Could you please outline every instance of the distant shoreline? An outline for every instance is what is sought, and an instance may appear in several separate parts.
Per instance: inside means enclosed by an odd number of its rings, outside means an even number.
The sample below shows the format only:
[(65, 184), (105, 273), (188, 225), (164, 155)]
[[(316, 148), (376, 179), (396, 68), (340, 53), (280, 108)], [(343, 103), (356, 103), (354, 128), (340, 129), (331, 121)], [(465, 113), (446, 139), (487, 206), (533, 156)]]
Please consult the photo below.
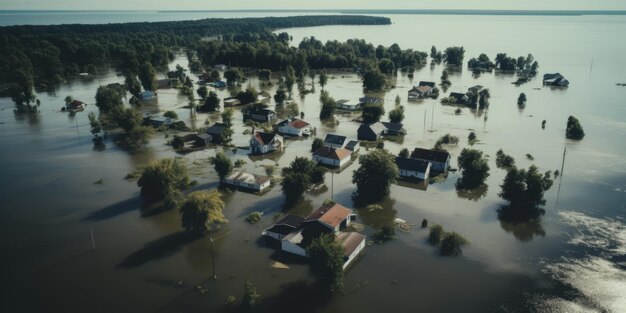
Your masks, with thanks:
[(386, 9), (382, 10), (378, 9), (305, 9), (244, 9), (240, 10), (0, 10), (0, 14), (58, 13), (103, 13), (144, 12), (167, 13), (234, 13), (238, 12), (245, 13), (328, 13), (355, 14), (386, 14), (419, 15), (496, 15), (513, 16), (517, 15), (522, 16), (573, 16), (596, 15), (612, 15), (617, 16), (626, 15), (626, 10), (466, 10), (444, 9)]

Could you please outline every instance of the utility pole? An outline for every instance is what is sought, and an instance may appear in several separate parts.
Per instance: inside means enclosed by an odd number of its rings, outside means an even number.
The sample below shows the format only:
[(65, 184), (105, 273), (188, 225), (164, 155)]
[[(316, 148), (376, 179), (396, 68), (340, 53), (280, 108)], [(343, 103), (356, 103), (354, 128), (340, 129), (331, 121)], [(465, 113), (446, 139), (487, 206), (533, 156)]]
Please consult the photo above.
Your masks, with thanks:
[(332, 171), (331, 174), (331, 200), (334, 200), (334, 171)]
[(217, 277), (215, 269), (215, 255), (213, 241), (214, 241), (212, 237), (210, 237), (211, 248), (212, 264), (212, 268), (213, 274), (212, 278), (215, 280), (217, 280)]
[(91, 229), (91, 236), (92, 246), (94, 250), (96, 249), (94, 236), (93, 229), (92, 227)]
[(431, 115), (431, 132), (433, 131), (434, 117), (434, 103), (433, 103)]

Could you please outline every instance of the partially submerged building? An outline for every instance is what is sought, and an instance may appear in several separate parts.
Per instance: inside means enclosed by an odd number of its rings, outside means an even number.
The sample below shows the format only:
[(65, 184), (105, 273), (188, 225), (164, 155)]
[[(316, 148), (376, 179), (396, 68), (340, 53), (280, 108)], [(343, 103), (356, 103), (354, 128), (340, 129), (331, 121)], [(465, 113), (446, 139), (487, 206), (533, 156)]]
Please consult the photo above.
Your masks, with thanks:
[(271, 182), (270, 177), (261, 175), (238, 171), (235, 171), (223, 180), (224, 183), (229, 185), (247, 190), (249, 190), (261, 192), (266, 190), (271, 187)]

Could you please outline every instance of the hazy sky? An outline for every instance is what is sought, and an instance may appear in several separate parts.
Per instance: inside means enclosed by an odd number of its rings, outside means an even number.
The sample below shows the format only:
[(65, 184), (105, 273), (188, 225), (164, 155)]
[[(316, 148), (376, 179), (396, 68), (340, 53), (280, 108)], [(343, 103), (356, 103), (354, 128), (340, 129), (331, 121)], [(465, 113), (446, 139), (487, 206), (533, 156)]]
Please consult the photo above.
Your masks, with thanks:
[(385, 0), (379, 1), (347, 0), (268, 0), (264, 1), (258, 0), (0, 0), (0, 9), (32, 9), (49, 10), (60, 9), (95, 10), (209, 10), (232, 9), (350, 9), (354, 8), (363, 9), (511, 9), (545, 9), (576, 10), (584, 9), (593, 10), (626, 10), (626, 0), (431, 0), (427, 1), (419, 0)]

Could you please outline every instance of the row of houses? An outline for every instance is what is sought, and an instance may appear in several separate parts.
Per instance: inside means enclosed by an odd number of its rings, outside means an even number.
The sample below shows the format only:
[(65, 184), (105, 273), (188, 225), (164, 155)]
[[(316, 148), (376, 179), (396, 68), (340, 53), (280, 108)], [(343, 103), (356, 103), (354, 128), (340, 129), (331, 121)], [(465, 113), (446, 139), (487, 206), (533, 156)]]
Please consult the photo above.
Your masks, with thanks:
[(262, 235), (270, 241), (278, 242), (280, 250), (288, 253), (304, 257), (309, 257), (307, 249), (313, 240), (325, 234), (334, 234), (336, 242), (340, 244), (344, 251), (343, 255), (344, 259), (343, 270), (347, 269), (362, 252), (366, 244), (366, 236), (357, 232), (347, 232), (345, 231), (356, 218), (356, 214), (350, 209), (336, 203), (330, 203), (323, 205), (305, 218), (293, 215), (287, 215), (282, 218), (273, 225), (262, 232)]
[(367, 96), (365, 96), (358, 99), (358, 101), (350, 100), (346, 100), (344, 99), (336, 101), (336, 109), (346, 111), (356, 111), (362, 109), (365, 105), (370, 104), (383, 104), (383, 99)]

